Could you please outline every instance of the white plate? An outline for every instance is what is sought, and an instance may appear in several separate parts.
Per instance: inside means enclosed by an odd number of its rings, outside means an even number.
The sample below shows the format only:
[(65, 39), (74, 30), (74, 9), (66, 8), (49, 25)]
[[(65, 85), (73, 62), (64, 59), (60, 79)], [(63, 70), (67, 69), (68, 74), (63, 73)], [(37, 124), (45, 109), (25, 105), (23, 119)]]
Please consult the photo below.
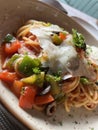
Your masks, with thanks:
[[(49, 117), (45, 116), (45, 114), (34, 110), (26, 111), (22, 109), (18, 106), (18, 100), (14, 95), (13, 93), (9, 91), (1, 81), (0, 83), (0, 99), (3, 103), (14, 116), (15, 116), (23, 123), (29, 128), (32, 130), (98, 130), (98, 119), (97, 121), (98, 114), (97, 109), (93, 111), (88, 111), (83, 108), (75, 109), (74, 109), (70, 111), (72, 112), (68, 113), (65, 111), (63, 106), (59, 106), (61, 107), (57, 108), (57, 111), (53, 117)], [(6, 33), (10, 32), (9, 33), (15, 30), (25, 22), (23, 21), (25, 21), (32, 18), (33, 19), (42, 20), (50, 22), (55, 23), (63, 27), (69, 31), (71, 31), (71, 28), (75, 28), (84, 34), (86, 38), (86, 40), (89, 44), (93, 40), (95, 44), (98, 43), (88, 32), (72, 20), (63, 13), (57, 10), (43, 4), (39, 2), (30, 0), (27, 1), (23, 0), (22, 1), (18, 0), (17, 1), (9, 0), (6, 4), (6, 0), (1, 0), (0, 3), (1, 8), (0, 9), (0, 35), (2, 38)], [(15, 9), (16, 6), (16, 11)], [(13, 21), (12, 19), (13, 17)]]
[(97, 109), (93, 111), (89, 111), (83, 108), (79, 108), (71, 110), (71, 112), (69, 113), (66, 112), (63, 106), (62, 106), (58, 108), (57, 107), (57, 111), (53, 117), (46, 117), (44, 113), (33, 110), (25, 111), (18, 106), (18, 100), (4, 85), (0, 84), (0, 90), (1, 100), (4, 104), (11, 112), (14, 115), (29, 128), (32, 130), (98, 130), (98, 109)]

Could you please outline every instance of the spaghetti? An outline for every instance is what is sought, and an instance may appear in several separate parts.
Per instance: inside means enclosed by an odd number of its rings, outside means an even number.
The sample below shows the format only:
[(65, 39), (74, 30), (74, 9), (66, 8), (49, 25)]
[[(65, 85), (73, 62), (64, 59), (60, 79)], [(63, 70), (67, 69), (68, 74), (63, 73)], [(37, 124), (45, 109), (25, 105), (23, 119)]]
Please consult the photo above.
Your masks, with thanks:
[[(16, 38), (9, 34), (4, 38), (4, 41), (1, 47), (2, 49), (2, 54), (1, 54), (4, 59), (2, 63), (2, 72), (0, 72), (0, 79), (8, 84), (9, 88), (14, 92), (19, 99), (19, 106), (25, 109), (27, 108), (31, 109), (32, 108), (39, 110), (39, 111), (48, 110), (48, 115), (52, 116), (56, 109), (57, 105), (61, 103), (64, 104), (66, 111), (69, 112), (72, 107), (84, 107), (89, 110), (95, 109), (98, 103), (98, 87), (96, 83), (98, 74), (97, 69), (98, 65), (95, 62), (90, 56), (92, 52), (91, 51), (89, 56), (88, 52), (90, 46), (87, 46), (84, 41), (84, 37), (79, 33), (75, 30), (73, 30), (73, 34), (69, 33), (62, 28), (56, 25), (51, 24), (40, 21), (33, 20), (29, 20), (24, 26), (20, 28), (17, 32)], [(64, 78), (68, 74), (73, 75), (68, 78)]]

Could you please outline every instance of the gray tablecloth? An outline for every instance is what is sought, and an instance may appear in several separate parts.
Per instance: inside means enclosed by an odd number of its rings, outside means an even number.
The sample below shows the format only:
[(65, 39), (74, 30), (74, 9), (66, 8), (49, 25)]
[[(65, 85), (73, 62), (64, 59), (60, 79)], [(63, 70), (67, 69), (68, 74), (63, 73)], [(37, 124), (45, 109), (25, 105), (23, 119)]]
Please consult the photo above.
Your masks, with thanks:
[(3, 105), (3, 104), (0, 103), (0, 130), (30, 130), (20, 122), (7, 110)]

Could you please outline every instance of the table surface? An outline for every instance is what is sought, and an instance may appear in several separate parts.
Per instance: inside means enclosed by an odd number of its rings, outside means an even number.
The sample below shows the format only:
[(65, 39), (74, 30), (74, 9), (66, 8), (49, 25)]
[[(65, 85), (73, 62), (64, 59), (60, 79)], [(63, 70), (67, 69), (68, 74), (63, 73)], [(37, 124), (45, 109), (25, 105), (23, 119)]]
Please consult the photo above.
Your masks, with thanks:
[(25, 127), (27, 126), (24, 125), (13, 116), (6, 108), (1, 102), (0, 104), (0, 130), (29, 130), (29, 129)]

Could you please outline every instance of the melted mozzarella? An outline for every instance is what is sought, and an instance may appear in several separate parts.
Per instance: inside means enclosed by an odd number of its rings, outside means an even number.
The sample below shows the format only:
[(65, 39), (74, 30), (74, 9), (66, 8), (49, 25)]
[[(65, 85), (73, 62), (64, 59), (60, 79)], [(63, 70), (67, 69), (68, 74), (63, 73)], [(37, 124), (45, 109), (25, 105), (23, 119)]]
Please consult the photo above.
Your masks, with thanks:
[(73, 58), (77, 56), (77, 53), (74, 47), (70, 44), (67, 43), (69, 42), (65, 40), (64, 43), (59, 46), (54, 45), (52, 42), (50, 35), (54, 32), (58, 32), (63, 31), (59, 26), (55, 25), (50, 25), (52, 26), (44, 27), (33, 28), (29, 31), (33, 34), (36, 35), (40, 43), (40, 45), (47, 54), (48, 58), (48, 62), (50, 69), (54, 70), (52, 71), (57, 71), (59, 69), (64, 70), (62, 71), (66, 70), (66, 64), (68, 64), (68, 61)]
[(92, 46), (88, 46), (88, 50), (87, 50), (89, 54), (89, 58), (92, 60), (93, 60), (94, 63), (98, 65), (98, 47)]

